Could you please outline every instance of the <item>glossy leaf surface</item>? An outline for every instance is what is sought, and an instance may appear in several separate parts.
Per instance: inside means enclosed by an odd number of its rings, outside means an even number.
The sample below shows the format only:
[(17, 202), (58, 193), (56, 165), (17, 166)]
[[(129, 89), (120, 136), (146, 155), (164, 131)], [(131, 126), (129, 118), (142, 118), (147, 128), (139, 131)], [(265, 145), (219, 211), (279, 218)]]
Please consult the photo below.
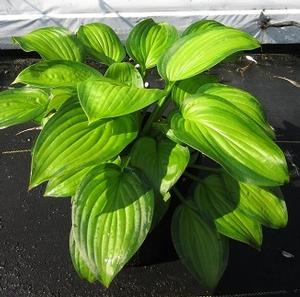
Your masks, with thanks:
[(189, 159), (189, 150), (186, 148), (167, 139), (163, 139), (158, 141), (150, 137), (140, 137), (135, 143), (132, 149), (130, 163), (131, 165), (140, 169), (145, 173), (146, 177), (150, 180), (153, 187), (158, 193), (165, 195), (181, 176), (187, 166)]
[(150, 228), (152, 219), (154, 203), (153, 192), (136, 171), (129, 169), (120, 170), (120, 167), (114, 164), (107, 164), (96, 167), (88, 173), (82, 181), (78, 191), (73, 200), (73, 214), (72, 214), (74, 238), (88, 266), (102, 284), (107, 287), (115, 276), (134, 254), (143, 242)]
[(78, 96), (82, 107), (88, 117), (89, 121), (92, 122), (105, 118), (115, 117), (131, 113), (141, 109), (151, 104), (165, 96), (165, 92), (158, 89), (144, 89), (126, 85), (118, 85), (112, 82), (100, 81), (86, 81), (78, 85)]
[(72, 262), (74, 267), (80, 278), (84, 279), (91, 283), (95, 282), (97, 279), (96, 277), (89, 268), (85, 262), (80, 254), (80, 252), (75, 242), (73, 235), (73, 231), (71, 229), (69, 240), (69, 250)]
[(193, 33), (201, 33), (208, 30), (213, 29), (217, 27), (224, 27), (224, 25), (216, 21), (212, 20), (201, 20), (193, 23), (185, 29), (181, 36), (184, 36)]
[(204, 287), (210, 290), (214, 289), (222, 276), (227, 265), (229, 249), (227, 239), (217, 232), (215, 226), (211, 223), (203, 219), (197, 214), (186, 206), (182, 205), (178, 207), (173, 216), (171, 229), (173, 242), (176, 250), (182, 262), (199, 282)]
[(186, 98), (196, 94), (199, 93), (199, 89), (204, 85), (208, 84), (209, 83), (216, 83), (219, 81), (218, 80), (215, 76), (203, 74), (199, 74), (199, 75), (180, 81), (176, 82), (172, 89), (171, 95), (172, 99), (176, 104), (179, 108), (180, 107), (184, 100)]
[(113, 158), (117, 155), (137, 136), (138, 130), (138, 122), (136, 116), (132, 115), (100, 121), (89, 125), (87, 118), (78, 102), (67, 101), (61, 108), (46, 124), (39, 136), (34, 147), (32, 157), (31, 188), (51, 178), (61, 170), (78, 170), (86, 166), (96, 164), (93, 162), (103, 162)]
[(239, 207), (241, 211), (251, 218), (270, 228), (282, 228), (286, 226), (288, 219), (288, 214), (286, 205), (282, 194), (279, 188), (273, 188), (259, 187), (255, 185), (243, 183), (236, 183), (228, 174), (223, 174), (222, 176), (226, 186), (226, 192), (231, 194), (233, 196), (239, 196)]
[(224, 99), (205, 94), (201, 94), (194, 97), (187, 98), (182, 105), (181, 112), (176, 112), (171, 119), (171, 127), (176, 137), (183, 142), (200, 151), (220, 164), (236, 179), (244, 182), (267, 186), (273, 186), (282, 184), (288, 181), (288, 175), (286, 161), (284, 155), (278, 146), (254, 123), (234, 106)]
[(74, 89), (65, 87), (66, 88), (55, 88), (51, 90), (51, 99), (49, 103), (47, 108), (47, 112), (56, 111), (69, 99), (72, 97), (77, 97), (77, 95)]
[(123, 84), (136, 87), (139, 88), (143, 88), (144, 86), (143, 80), (139, 72), (132, 64), (125, 62), (121, 63), (115, 63), (110, 66), (107, 70), (104, 76), (114, 80), (115, 80)]
[(42, 114), (47, 108), (49, 101), (49, 94), (43, 91), (38, 89), (28, 88), (22, 88), (18, 89), (12, 89), (0, 92), (0, 129), (32, 120)]
[(157, 64), (158, 60), (165, 51), (177, 40), (178, 36), (177, 31), (175, 27), (167, 23), (156, 23), (151, 19), (147, 19), (137, 24), (131, 31), (126, 42), (127, 51), (131, 58), (141, 65), (142, 70), (153, 68)]
[(82, 179), (95, 165), (91, 165), (75, 171), (73, 170), (65, 170), (60, 173), (59, 173), (49, 180), (47, 187), (45, 191), (44, 196), (59, 197), (71, 197), (75, 195), (77, 187), (79, 186), (80, 182)]
[(260, 223), (250, 218), (242, 212), (239, 206), (239, 197), (237, 192), (235, 195), (227, 189), (221, 177), (216, 175), (211, 175), (202, 181), (197, 187), (194, 194), (194, 201), (200, 211), (214, 221), (217, 229), (220, 233), (231, 238), (248, 244), (257, 248), (259, 248), (262, 242), (262, 232)]
[(124, 48), (119, 38), (114, 31), (114, 30), (105, 24), (101, 23), (89, 23), (91, 24), (82, 25), (79, 29), (77, 33), (77, 38), (81, 41), (89, 55), (90, 55), (101, 62), (107, 65), (110, 65), (116, 62), (121, 62), (125, 57), (126, 53)]
[(19, 44), (24, 51), (29, 52), (34, 51), (38, 52), (43, 59), (48, 60), (58, 60), (83, 61), (83, 53), (82, 48), (80, 44), (72, 34), (72, 33), (64, 28), (60, 27), (47, 27), (45, 28), (41, 28), (31, 32), (23, 36), (13, 38), (13, 41)]
[(249, 93), (243, 90), (233, 87), (222, 84), (216, 83), (210, 83), (212, 84), (207, 84), (200, 87), (197, 92), (218, 96), (228, 101), (234, 105), (248, 116), (253, 120), (273, 138), (275, 138), (274, 132), (270, 125), (267, 123), (266, 118), (261, 105), (255, 97)]
[(89, 66), (78, 62), (66, 61), (60, 60), (58, 61), (43, 61), (32, 65), (28, 67), (21, 71), (13, 83), (21, 83), (39, 87), (51, 87), (76, 87), (77, 83), (87, 80), (93, 80), (101, 79), (102, 76), (100, 72)]
[(158, 66), (159, 73), (166, 81), (176, 81), (186, 79), (209, 69), (217, 64), (227, 57), (236, 52), (244, 50), (249, 50), (257, 48), (260, 46), (257, 40), (248, 34), (236, 29), (221, 26), (199, 33), (188, 34), (176, 41), (164, 54), (159, 61)]

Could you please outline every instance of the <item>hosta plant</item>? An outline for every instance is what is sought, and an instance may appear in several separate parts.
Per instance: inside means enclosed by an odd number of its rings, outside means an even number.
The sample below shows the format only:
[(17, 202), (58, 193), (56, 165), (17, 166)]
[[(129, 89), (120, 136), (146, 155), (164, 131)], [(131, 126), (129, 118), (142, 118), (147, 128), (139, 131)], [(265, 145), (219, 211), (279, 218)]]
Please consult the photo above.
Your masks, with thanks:
[[(4, 128), (29, 121), (35, 122), (42, 129), (32, 150), (30, 190), (47, 181), (45, 196), (58, 197), (71, 197), (72, 211), (72, 227), (70, 231), (70, 253), (74, 266), (80, 277), (90, 282), (100, 282), (107, 288), (117, 274), (137, 251), (147, 236), (156, 226), (167, 211), (171, 199), (177, 201), (171, 225), (173, 243), (180, 259), (202, 286), (211, 291), (216, 287), (226, 267), (229, 253), (228, 238), (234, 239), (259, 249), (262, 243), (262, 227), (281, 228), (287, 224), (287, 209), (279, 187), (289, 180), (285, 156), (275, 142), (275, 135), (257, 99), (246, 91), (219, 82), (217, 77), (208, 74), (208, 70), (233, 54), (260, 47), (257, 40), (246, 33), (213, 21), (197, 21), (180, 34), (173, 25), (146, 19), (133, 27), (124, 45), (110, 27), (101, 23), (82, 25), (75, 35), (62, 27), (46, 27), (13, 39), (24, 51), (37, 51), (42, 60), (26, 68), (14, 80), (15, 87), (0, 93), (0, 127)], [(163, 87), (159, 89), (146, 84), (145, 78), (154, 67)], [(97, 61), (95, 68), (85, 64), (87, 58)], [(179, 185), (189, 180), (188, 189)]]

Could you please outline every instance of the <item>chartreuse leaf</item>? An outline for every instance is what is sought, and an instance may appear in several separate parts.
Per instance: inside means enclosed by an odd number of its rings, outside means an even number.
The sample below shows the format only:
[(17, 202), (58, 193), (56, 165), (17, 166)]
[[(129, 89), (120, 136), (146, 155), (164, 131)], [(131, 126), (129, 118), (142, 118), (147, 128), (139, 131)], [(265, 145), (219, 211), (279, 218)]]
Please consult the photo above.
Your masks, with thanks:
[(224, 27), (224, 25), (216, 21), (212, 20), (201, 20), (193, 23), (185, 29), (181, 36), (184, 36), (193, 33), (201, 33), (217, 27)]
[(237, 183), (232, 177), (225, 173), (222, 175), (226, 188), (226, 193), (232, 196), (239, 196), (239, 209), (249, 217), (254, 219), (264, 225), (271, 228), (282, 228), (286, 226), (288, 219), (288, 214), (285, 202), (282, 194), (279, 188), (273, 188), (259, 187), (255, 185), (251, 184), (241, 183), (242, 182)]
[(257, 40), (248, 34), (239, 30), (223, 26), (219, 26), (203, 32), (198, 32), (186, 35), (175, 42), (164, 54), (160, 59), (157, 66), (159, 74), (167, 81), (176, 81), (185, 79), (193, 76), (211, 68), (233, 53), (244, 50), (249, 50), (257, 48), (260, 46)]
[(39, 87), (53, 88), (54, 87), (76, 87), (77, 83), (87, 80), (95, 79), (101, 79), (102, 76), (100, 72), (89, 66), (82, 63), (77, 62), (58, 60), (60, 61), (43, 61), (32, 65), (28, 67), (21, 71), (13, 83), (21, 83)]
[[(95, 164), (74, 170), (63, 170), (58, 173), (54, 175), (54, 177), (50, 179), (48, 183), (45, 191), (44, 196), (59, 197), (70, 197), (74, 196), (79, 185), (83, 177), (93, 168), (98, 165)], [(111, 162), (117, 164), (121, 164), (121, 158), (117, 156), (114, 160), (106, 162)]]
[(97, 279), (96, 277), (88, 267), (82, 257), (74, 239), (73, 232), (72, 228), (71, 230), (69, 240), (69, 250), (72, 262), (74, 267), (80, 278), (84, 279), (91, 283), (94, 283)]
[(167, 138), (158, 141), (150, 137), (141, 137), (135, 142), (130, 155), (130, 164), (142, 170), (150, 181), (154, 189), (159, 193), (165, 195), (181, 176), (185, 169), (188, 163), (190, 154), (188, 148), (175, 143)]
[[(189, 151), (188, 149), (165, 138), (159, 141), (156, 140), (150, 137), (141, 137), (135, 142), (130, 155), (130, 165), (136, 167), (143, 171), (150, 182), (155, 191), (155, 201), (154, 224), (159, 222), (168, 208), (167, 195), (172, 186), (176, 183), (184, 171), (189, 161)], [(167, 197), (164, 200), (163, 197)]]
[(107, 161), (117, 155), (137, 136), (138, 130), (138, 120), (134, 114), (117, 118), (99, 121), (90, 125), (79, 103), (71, 100), (65, 103), (61, 108), (46, 124), (39, 136), (34, 147), (32, 155), (32, 166), (30, 188), (34, 187), (51, 178), (61, 170), (76, 170), (93, 164)]
[(135, 61), (141, 65), (142, 70), (149, 69), (155, 67), (159, 59), (164, 52), (177, 40), (178, 36), (177, 31), (175, 27), (167, 23), (156, 23), (151, 19), (147, 19), (137, 24), (131, 31), (126, 42), (126, 48), (128, 53)]
[(206, 94), (200, 94), (185, 99), (181, 107), (181, 112), (174, 113), (171, 118), (171, 127), (176, 137), (183, 142), (200, 151), (220, 164), (236, 179), (243, 182), (266, 186), (273, 186), (280, 185), (288, 181), (288, 175), (286, 161), (284, 155), (280, 149), (267, 135), (263, 130), (232, 104), (221, 98)]
[(131, 113), (139, 110), (159, 100), (165, 96), (165, 92), (158, 89), (144, 89), (126, 85), (116, 85), (115, 83), (104, 81), (85, 81), (85, 82), (78, 84), (78, 95), (81, 105), (91, 123), (100, 119), (119, 116)]
[(209, 83), (216, 83), (219, 81), (218, 80), (215, 76), (211, 75), (203, 74), (199, 74), (199, 75), (180, 81), (176, 82), (172, 89), (171, 94), (172, 100), (176, 103), (178, 107), (180, 107), (184, 99), (193, 95), (199, 92), (198, 90), (204, 85), (205, 85)]
[(185, 205), (180, 205), (176, 210), (173, 216), (171, 229), (173, 242), (177, 253), (183, 263), (202, 286), (210, 290), (214, 289), (220, 280), (227, 265), (229, 250), (228, 242), (226, 238), (217, 232), (214, 224), (204, 219), (188, 207)]
[(115, 63), (110, 66), (107, 70), (104, 76), (117, 81), (126, 85), (133, 86), (139, 88), (143, 88), (144, 86), (143, 80), (138, 70), (131, 64), (126, 62), (121, 62), (123, 63)]
[(89, 23), (91, 24), (82, 25), (79, 29), (77, 33), (77, 38), (81, 41), (89, 55), (90, 55), (101, 62), (107, 65), (110, 65), (116, 62), (121, 62), (125, 58), (126, 54), (125, 50), (119, 38), (114, 31), (114, 30), (105, 24), (101, 23)]
[(76, 38), (69, 31), (62, 27), (47, 27), (45, 28), (41, 28), (23, 36), (17, 37), (13, 37), (13, 41), (19, 44), (23, 50), (27, 52), (34, 51), (38, 52), (43, 59), (48, 60), (58, 60), (83, 61), (83, 54), (82, 47)]
[(45, 191), (44, 196), (59, 197), (70, 197), (76, 194), (76, 190), (81, 180), (95, 165), (91, 165), (75, 171), (73, 170), (65, 170), (60, 173), (54, 175), (54, 177), (50, 179), (48, 183)]
[(152, 219), (154, 204), (153, 192), (141, 177), (141, 174), (132, 169), (126, 168), (122, 170), (120, 167), (114, 164), (104, 164), (94, 168), (84, 177), (72, 202), (72, 222), (74, 238), (83, 258), (92, 272), (103, 285), (107, 287), (122, 268), (140, 247), (146, 236), (150, 228)]
[(0, 92), (0, 129), (8, 127), (14, 125), (26, 122), (35, 118), (42, 114), (47, 108), (49, 101), (49, 94), (41, 90), (32, 88), (22, 88), (18, 89), (12, 89)]
[(275, 138), (274, 132), (270, 125), (267, 123), (265, 114), (260, 103), (254, 96), (247, 92), (243, 90), (230, 86), (222, 84), (216, 83), (210, 83), (200, 87), (196, 93), (203, 93), (218, 96), (230, 102), (247, 115), (253, 120), (273, 138)]
[[(208, 216), (209, 219), (213, 220), (218, 231), (222, 234), (231, 238), (245, 243), (257, 248), (259, 248), (262, 242), (262, 232), (260, 223), (250, 218), (242, 212), (239, 206), (239, 197), (237, 193), (234, 196), (232, 191), (228, 192), (221, 177), (216, 175), (210, 175), (199, 184), (195, 190), (194, 197), (195, 204), (200, 212)], [(231, 186), (239, 188), (237, 182)]]
[(73, 88), (63, 87), (65, 88), (55, 88), (51, 90), (51, 98), (47, 108), (47, 112), (50, 112), (54, 110), (58, 110), (63, 104), (64, 103), (69, 99), (76, 96), (76, 93)]

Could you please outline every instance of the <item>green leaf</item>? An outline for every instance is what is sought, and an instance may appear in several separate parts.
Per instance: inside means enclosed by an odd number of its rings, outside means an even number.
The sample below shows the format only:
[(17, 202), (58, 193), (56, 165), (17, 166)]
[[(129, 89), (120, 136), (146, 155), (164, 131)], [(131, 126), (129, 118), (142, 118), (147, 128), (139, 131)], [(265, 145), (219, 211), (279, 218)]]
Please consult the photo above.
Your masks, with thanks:
[(51, 90), (51, 96), (49, 104), (46, 112), (57, 111), (66, 101), (72, 97), (78, 96), (77, 95), (73, 88), (69, 88), (65, 87), (66, 88), (55, 88)]
[(267, 122), (266, 117), (263, 110), (261, 105), (257, 99), (249, 93), (243, 90), (233, 87), (222, 84), (216, 83), (211, 83), (202, 86), (198, 89), (197, 93), (203, 93), (218, 96), (228, 101), (234, 105), (252, 119), (274, 139), (275, 135), (273, 130)]
[(28, 67), (21, 71), (13, 83), (21, 83), (44, 88), (65, 87), (76, 87), (77, 83), (87, 80), (94, 80), (101, 79), (102, 76), (100, 72), (89, 66), (78, 62), (66, 61), (60, 60), (62, 61), (43, 61), (32, 65)]
[(167, 210), (169, 205), (169, 203), (162, 197), (170, 198), (166, 196), (171, 188), (178, 180), (184, 171), (189, 161), (189, 151), (188, 149), (165, 138), (159, 141), (157, 141), (150, 137), (141, 137), (135, 142), (130, 155), (130, 162), (131, 166), (138, 168), (146, 175), (155, 191), (155, 208), (153, 221), (153, 225), (156, 225), (161, 219)]
[(72, 202), (72, 222), (74, 238), (77, 245), (90, 270), (96, 275), (98, 280), (107, 288), (116, 275), (134, 254), (142, 244), (150, 228), (153, 212), (154, 202), (153, 193), (141, 177), (141, 175), (134, 170), (127, 168), (123, 170), (118, 166), (114, 164), (105, 164), (94, 168), (84, 177)]
[(0, 92), (0, 129), (32, 120), (42, 114), (47, 108), (49, 101), (49, 94), (43, 91), (38, 89), (28, 88), (22, 88), (18, 89), (12, 89)]
[[(75, 195), (78, 186), (85, 175), (93, 168), (100, 164), (95, 164), (90, 166), (89, 166), (75, 170), (65, 170), (61, 171), (52, 178), (50, 179), (48, 183), (45, 191), (44, 196), (59, 197), (71, 197)], [(117, 156), (114, 160), (106, 162), (111, 162), (117, 164), (121, 164), (121, 158)]]
[(227, 265), (229, 250), (228, 242), (226, 238), (219, 234), (213, 224), (203, 219), (188, 207), (184, 205), (180, 205), (176, 210), (173, 216), (171, 229), (173, 242), (176, 250), (182, 262), (199, 282), (204, 287), (212, 291), (217, 285), (222, 276)]
[(232, 197), (234, 195), (239, 197), (239, 209), (245, 214), (249, 217), (259, 222), (267, 227), (274, 228), (281, 228), (285, 227), (288, 221), (288, 214), (284, 198), (279, 188), (275, 188), (257, 187), (259, 186), (243, 183), (237, 183), (228, 175), (224, 173), (222, 176), (226, 186), (227, 193), (231, 193)]
[(218, 83), (218, 80), (214, 75), (201, 74), (196, 76), (181, 81), (175, 82), (177, 83), (173, 86), (171, 94), (172, 100), (176, 103), (178, 107), (180, 107), (185, 98), (189, 97), (200, 92), (198, 90), (204, 85), (205, 85), (209, 83)]
[(125, 50), (120, 40), (112, 28), (102, 23), (89, 23), (91, 24), (82, 25), (79, 29), (77, 33), (77, 38), (81, 41), (89, 55), (90, 55), (101, 62), (107, 65), (110, 65), (116, 62), (121, 62), (125, 58), (126, 54)]
[(17, 37), (13, 37), (13, 41), (19, 44), (24, 51), (28, 52), (35, 51), (39, 53), (41, 57), (45, 60), (64, 60), (77, 61), (79, 62), (83, 60), (83, 54), (82, 47), (74, 35), (70, 32), (64, 28), (60, 27), (47, 27), (45, 28), (41, 28), (23, 36)]
[(134, 114), (117, 118), (104, 120), (89, 124), (87, 119), (78, 102), (68, 101), (61, 108), (46, 124), (39, 136), (34, 147), (32, 157), (31, 188), (51, 178), (61, 170), (76, 170), (96, 163), (100, 163), (111, 159), (117, 155), (137, 136), (138, 130), (138, 120)]
[(72, 262), (74, 267), (80, 278), (87, 280), (90, 283), (94, 283), (97, 279), (93, 272), (89, 269), (87, 265), (83, 259), (80, 254), (80, 252), (75, 242), (73, 234), (73, 230), (71, 229), (69, 240), (69, 250)]
[(267, 186), (273, 186), (280, 185), (288, 181), (288, 174), (286, 162), (284, 155), (278, 146), (269, 138), (265, 132), (232, 104), (221, 98), (206, 94), (200, 94), (188, 98), (184, 101), (181, 108), (181, 112), (174, 113), (171, 119), (171, 127), (176, 137), (183, 142), (198, 150), (222, 165), (228, 173), (238, 180), (244, 182)]
[(123, 84), (136, 87), (139, 88), (143, 88), (144, 86), (143, 79), (138, 71), (132, 64), (125, 62), (122, 63), (115, 63), (110, 66), (107, 70), (104, 76), (114, 80), (115, 80)]
[(156, 23), (151, 19), (147, 19), (137, 24), (131, 31), (126, 42), (126, 48), (128, 53), (135, 61), (141, 65), (142, 71), (155, 67), (159, 59), (164, 52), (177, 40), (178, 36), (177, 31), (175, 27), (167, 23)]
[(165, 92), (158, 89), (144, 89), (126, 85), (118, 85), (112, 82), (100, 81), (86, 81), (78, 85), (78, 95), (81, 105), (91, 123), (100, 119), (119, 116), (131, 113), (139, 110), (159, 100), (165, 96)]
[(189, 161), (189, 152), (188, 148), (184, 147), (165, 138), (159, 141), (157, 141), (150, 137), (140, 137), (135, 143), (132, 149), (131, 154), (130, 164), (135, 167), (143, 171), (157, 193), (160, 193), (164, 196), (178, 180), (184, 171)]
[(176, 81), (186, 79), (209, 69), (219, 63), (225, 58), (238, 51), (255, 49), (260, 46), (257, 40), (248, 34), (236, 29), (219, 26), (200, 33), (198, 32), (184, 36), (175, 42), (164, 54), (160, 59), (158, 63), (158, 71), (162, 78), (168, 81)]
[[(195, 204), (200, 212), (204, 214), (215, 223), (217, 230), (222, 234), (231, 238), (245, 243), (259, 249), (262, 242), (262, 232), (260, 223), (250, 218), (242, 212), (239, 206), (239, 196), (237, 192), (234, 196), (231, 188), (226, 188), (224, 182), (220, 176), (214, 175), (210, 175), (199, 184), (195, 190), (194, 197)], [(237, 182), (232, 184), (233, 188), (238, 187)]]
[(75, 195), (76, 191), (76, 190), (82, 179), (95, 165), (91, 165), (75, 171), (73, 170), (65, 170), (56, 175), (54, 175), (54, 177), (50, 179), (48, 183), (45, 191), (44, 196), (57, 197), (71, 197)]
[(201, 33), (208, 30), (213, 29), (217, 27), (224, 27), (224, 25), (216, 21), (212, 20), (201, 20), (193, 23), (185, 29), (181, 36), (184, 36), (193, 33)]

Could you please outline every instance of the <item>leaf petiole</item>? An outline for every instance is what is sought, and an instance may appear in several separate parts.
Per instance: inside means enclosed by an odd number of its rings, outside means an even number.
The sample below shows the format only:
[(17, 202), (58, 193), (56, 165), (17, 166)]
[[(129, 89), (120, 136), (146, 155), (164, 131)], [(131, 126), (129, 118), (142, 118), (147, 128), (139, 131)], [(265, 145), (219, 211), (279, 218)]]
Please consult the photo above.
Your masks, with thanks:
[(197, 169), (201, 170), (214, 172), (219, 173), (222, 171), (222, 168), (214, 168), (206, 166), (201, 165), (197, 165), (193, 164), (188, 166), (190, 167), (189, 168)]

